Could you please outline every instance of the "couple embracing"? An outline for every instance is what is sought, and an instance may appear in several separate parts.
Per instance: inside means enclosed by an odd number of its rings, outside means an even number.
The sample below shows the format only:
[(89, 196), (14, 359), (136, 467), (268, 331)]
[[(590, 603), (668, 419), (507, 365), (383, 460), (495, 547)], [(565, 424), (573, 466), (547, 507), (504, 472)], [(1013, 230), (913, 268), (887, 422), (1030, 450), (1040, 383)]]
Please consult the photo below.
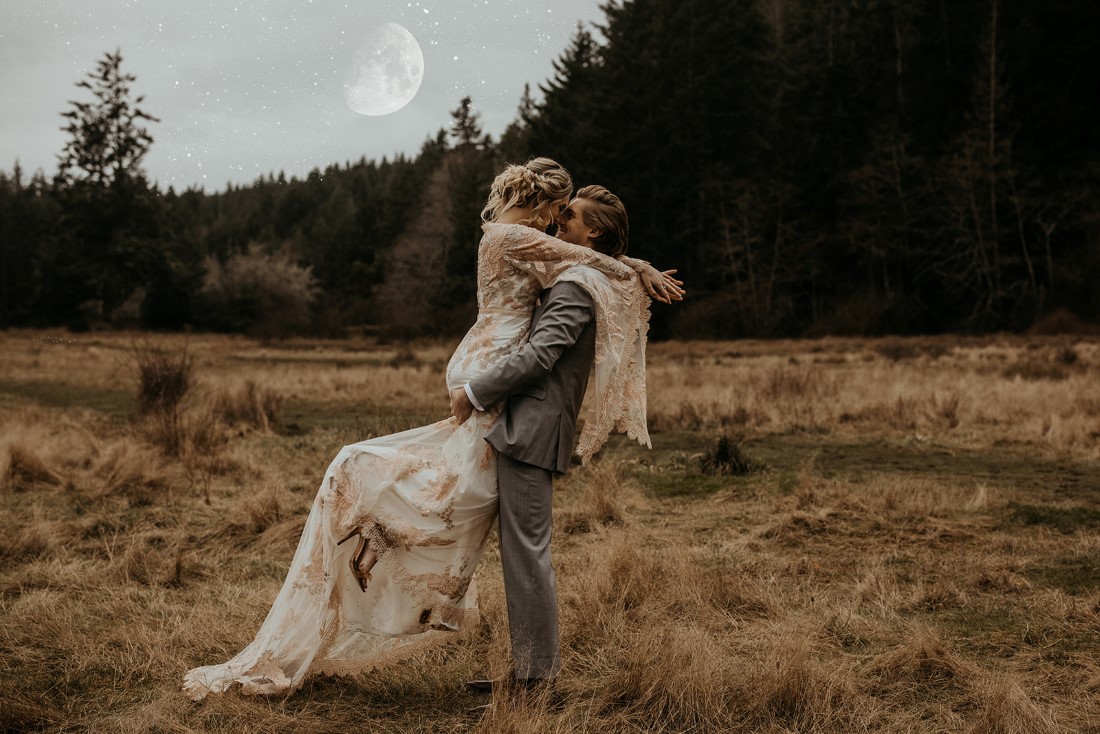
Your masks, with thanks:
[[(679, 280), (627, 256), (628, 220), (621, 201), (601, 186), (588, 186), (574, 193), (569, 172), (548, 158), (535, 158), (524, 165), (508, 165), (493, 182), (485, 208), (477, 268), (477, 319), (450, 359), (445, 375), (453, 416), (437, 423), (343, 447), (326, 471), (284, 583), (256, 638), (228, 663), (191, 669), (184, 677), (184, 690), (194, 701), (239, 684), (244, 694), (284, 694), (299, 688), (307, 676), (364, 673), (475, 630), (479, 619), (474, 574), (499, 508), (500, 545), (516, 684), (531, 689), (551, 684), (559, 670), (556, 582), (550, 556), (552, 475), (566, 473), (572, 455), (582, 398), (589, 389), (589, 407), (576, 451), (585, 461), (600, 449), (614, 430), (647, 445), (645, 359), (649, 296), (666, 303), (682, 298)], [(556, 221), (557, 237), (544, 233)]]

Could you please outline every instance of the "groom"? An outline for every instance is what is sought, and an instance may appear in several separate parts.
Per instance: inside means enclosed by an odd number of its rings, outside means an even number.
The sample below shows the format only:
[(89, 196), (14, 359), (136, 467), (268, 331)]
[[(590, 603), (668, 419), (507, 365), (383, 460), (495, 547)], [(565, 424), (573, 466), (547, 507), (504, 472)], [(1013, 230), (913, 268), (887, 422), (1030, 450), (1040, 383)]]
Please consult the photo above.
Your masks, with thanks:
[[(449, 395), (453, 414), (463, 423), (473, 412), (506, 400), (504, 410), (485, 438), (497, 451), (500, 541), (515, 679), (519, 686), (531, 690), (551, 683), (560, 670), (556, 582), (551, 556), (553, 474), (566, 474), (573, 452), (578, 416), (594, 359), (595, 345), (594, 303), (588, 293), (575, 282), (559, 282), (542, 294), (542, 303), (534, 312), (529, 340), (521, 349)], [(601, 186), (582, 187), (558, 219), (558, 239), (614, 256), (626, 253), (629, 229), (626, 211), (620, 199)], [(493, 683), (488, 681), (472, 682), (474, 690), (490, 690)]]

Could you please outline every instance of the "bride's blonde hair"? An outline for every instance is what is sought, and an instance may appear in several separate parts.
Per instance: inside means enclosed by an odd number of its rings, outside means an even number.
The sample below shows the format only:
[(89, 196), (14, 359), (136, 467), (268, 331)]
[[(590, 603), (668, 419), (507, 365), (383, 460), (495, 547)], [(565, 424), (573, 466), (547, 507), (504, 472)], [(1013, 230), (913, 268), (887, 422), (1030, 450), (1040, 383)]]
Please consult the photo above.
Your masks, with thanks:
[(530, 159), (525, 165), (509, 164), (493, 181), (488, 199), (481, 213), (482, 220), (486, 222), (496, 221), (507, 209), (519, 206), (531, 206), (535, 210), (531, 223), (539, 229), (545, 228), (553, 218), (549, 208), (552, 203), (569, 197), (573, 188), (571, 176), (558, 162), (546, 157)]

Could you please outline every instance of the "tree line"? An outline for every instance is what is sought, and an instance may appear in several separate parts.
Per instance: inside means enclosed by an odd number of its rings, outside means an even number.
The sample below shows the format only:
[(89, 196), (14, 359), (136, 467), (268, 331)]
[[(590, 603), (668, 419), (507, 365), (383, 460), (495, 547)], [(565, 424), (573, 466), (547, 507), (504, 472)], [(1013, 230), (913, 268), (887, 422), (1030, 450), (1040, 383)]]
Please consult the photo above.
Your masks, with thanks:
[(57, 176), (0, 173), (0, 324), (128, 324), (162, 329), (192, 327), (276, 334), (302, 330), (335, 334), (365, 326), (398, 334), (456, 334), (473, 314), (478, 215), (493, 174), (503, 163), (548, 154), (568, 166), (578, 184), (602, 183), (621, 196), (631, 213), (631, 253), (680, 270), (691, 288), (689, 302), (655, 314), (656, 335), (723, 337), (1020, 330), (1057, 308), (1100, 322), (1097, 125), (1098, 14), (1085, 0), (946, 2), (933, 0), (634, 0), (606, 3), (599, 26), (578, 28), (537, 98), (526, 90), (513, 122), (496, 141), (482, 131), (471, 98), (460, 101), (447, 128), (428, 138), (415, 156), (330, 166), (301, 180), (278, 174), (220, 192), (158, 190), (146, 181), (139, 162), (153, 140), (144, 127), (154, 119), (129, 92), (135, 78), (121, 72), (121, 54), (109, 54), (82, 85), (94, 98), (64, 112), (69, 140)]

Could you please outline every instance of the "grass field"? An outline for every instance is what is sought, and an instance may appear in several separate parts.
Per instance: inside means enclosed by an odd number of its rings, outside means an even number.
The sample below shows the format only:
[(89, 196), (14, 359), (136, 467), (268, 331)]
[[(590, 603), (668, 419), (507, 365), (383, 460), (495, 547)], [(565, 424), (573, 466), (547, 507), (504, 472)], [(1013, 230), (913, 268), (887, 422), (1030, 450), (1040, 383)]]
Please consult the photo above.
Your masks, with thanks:
[[(464, 680), (507, 672), (507, 628), (495, 540), (479, 571), (483, 622), (477, 636), (360, 679), (315, 679), (294, 695), (276, 700), (217, 695), (195, 705), (178, 690), (185, 669), (225, 660), (251, 640), (282, 580), (324, 468), (343, 444), (439, 419), (447, 413), (442, 375), (451, 343), (387, 344), (306, 340), (264, 345), (240, 337), (0, 332), (0, 731), (121, 732), (969, 732), (976, 734), (1100, 732), (1100, 339), (995, 337), (654, 344), (648, 354), (652, 452), (616, 439), (599, 459), (557, 483), (554, 558), (560, 585), (564, 709), (513, 699), (479, 721), (465, 712), (483, 700), (463, 691)], [(138, 362), (158, 348), (177, 358), (185, 347), (196, 381), (174, 411), (156, 410), (138, 398)]]

